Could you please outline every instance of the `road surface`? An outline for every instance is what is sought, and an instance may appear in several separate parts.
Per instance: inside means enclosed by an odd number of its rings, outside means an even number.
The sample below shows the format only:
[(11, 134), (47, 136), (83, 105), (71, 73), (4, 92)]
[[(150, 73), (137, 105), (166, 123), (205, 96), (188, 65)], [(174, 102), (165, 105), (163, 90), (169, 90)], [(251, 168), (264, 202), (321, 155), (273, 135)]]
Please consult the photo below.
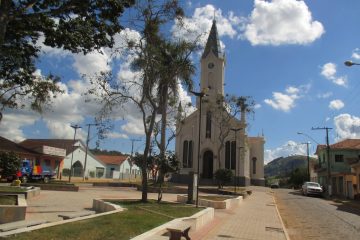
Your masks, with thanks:
[(310, 197), (302, 196), (299, 190), (279, 189), (274, 189), (274, 193), (279, 211), (283, 221), (291, 240), (315, 239), (320, 240), (336, 239), (345, 240), (352, 239), (356, 240), (360, 239), (360, 210), (345, 206), (341, 203), (337, 203), (318, 197)]

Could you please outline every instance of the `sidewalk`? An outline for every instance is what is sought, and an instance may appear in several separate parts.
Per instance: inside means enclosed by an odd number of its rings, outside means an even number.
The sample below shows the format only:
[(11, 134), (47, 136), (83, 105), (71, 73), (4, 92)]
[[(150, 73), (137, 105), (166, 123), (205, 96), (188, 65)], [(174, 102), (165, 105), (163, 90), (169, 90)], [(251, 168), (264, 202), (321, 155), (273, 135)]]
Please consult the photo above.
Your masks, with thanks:
[(269, 188), (259, 187), (250, 187), (254, 192), (237, 207), (229, 210), (216, 210), (214, 220), (209, 224), (192, 235), (192, 239), (197, 240), (213, 240), (217, 239), (221, 240), (228, 239), (245, 239), (278, 240), (287, 239), (284, 231), (283, 226), (278, 214), (274, 200)]

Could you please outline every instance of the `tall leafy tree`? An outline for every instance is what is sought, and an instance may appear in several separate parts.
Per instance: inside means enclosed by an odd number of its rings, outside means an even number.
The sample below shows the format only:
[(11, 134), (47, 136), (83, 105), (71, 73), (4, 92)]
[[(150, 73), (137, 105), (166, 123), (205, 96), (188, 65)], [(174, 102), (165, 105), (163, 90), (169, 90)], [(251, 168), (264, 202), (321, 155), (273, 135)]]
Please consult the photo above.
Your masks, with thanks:
[(14, 176), (19, 169), (21, 165), (21, 160), (18, 155), (13, 152), (0, 152), (0, 175), (7, 177), (8, 176)]
[[(190, 58), (191, 54), (196, 48), (196, 44), (183, 41), (176, 42), (164, 41), (160, 48), (161, 49), (160, 53), (161, 61), (159, 61), (160, 65), (160, 78), (158, 84), (159, 106), (159, 112), (161, 115), (161, 129), (160, 127), (161, 134), (159, 147), (160, 151), (160, 158), (165, 159), (166, 145), (167, 140), (166, 136), (168, 106), (169, 104), (169, 96), (172, 96), (171, 103), (177, 103), (179, 81), (181, 81), (187, 88), (192, 89), (193, 83), (192, 76), (195, 72), (195, 67)], [(162, 183), (164, 173), (160, 172), (159, 182)]]
[(24, 106), (20, 100), (26, 97), (31, 100), (31, 107), (36, 110), (41, 111), (41, 105), (51, 99), (52, 93), (62, 92), (56, 84), (59, 78), (50, 74), (44, 78), (34, 74), (36, 67), (36, 60), (39, 56), (40, 47), (37, 43), (39, 39), (43, 37), (43, 45), (68, 50), (74, 53), (87, 53), (105, 47), (112, 47), (114, 43), (114, 35), (122, 30), (123, 26), (119, 23), (119, 18), (123, 13), (125, 9), (131, 7), (136, 0), (114, 0), (110, 1), (104, 0), (24, 0), (20, 1), (10, 0), (0, 0), (0, 111), (6, 108), (15, 108)]
[(134, 18), (131, 21), (135, 30), (141, 34), (141, 39), (135, 42), (131, 40), (127, 42), (127, 49), (131, 49), (133, 62), (131, 67), (139, 74), (133, 79), (127, 79), (127, 81), (119, 81), (114, 77), (110, 71), (91, 78), (94, 87), (88, 93), (97, 95), (99, 100), (104, 104), (103, 112), (103, 116), (110, 116), (116, 108), (128, 102), (133, 103), (138, 109), (141, 115), (145, 137), (145, 147), (143, 153), (140, 155), (142, 160), (138, 162), (140, 168), (142, 173), (142, 201), (147, 202), (147, 174), (148, 160), (156, 117), (161, 106), (158, 92), (159, 83), (162, 78), (162, 72), (164, 69), (161, 64), (163, 63), (163, 52), (160, 46), (164, 46), (163, 37), (161, 33), (161, 27), (177, 18), (181, 18), (183, 11), (176, 0), (159, 1), (159, 0), (144, 0), (136, 2)]

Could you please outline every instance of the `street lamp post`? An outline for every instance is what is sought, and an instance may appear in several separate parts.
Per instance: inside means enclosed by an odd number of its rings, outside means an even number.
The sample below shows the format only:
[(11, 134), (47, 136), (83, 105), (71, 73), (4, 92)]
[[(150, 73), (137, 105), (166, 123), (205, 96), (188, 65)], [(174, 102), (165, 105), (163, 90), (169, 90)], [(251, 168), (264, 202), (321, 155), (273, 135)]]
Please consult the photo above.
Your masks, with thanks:
[(329, 140), (328, 131), (332, 129), (333, 128), (327, 127), (320, 127), (314, 128), (313, 126), (312, 130), (326, 130), (326, 140), (327, 164), (327, 177), (328, 191), (328, 195), (331, 196), (332, 194), (331, 174), (330, 154), (330, 149)]
[(200, 92), (189, 91), (197, 97), (199, 97), (199, 112), (198, 137), (198, 153), (197, 172), (197, 178), (196, 195), (196, 207), (198, 208), (199, 187), (200, 169), (200, 157), (201, 159), (200, 150), (201, 131), (201, 114), (202, 98), (206, 96), (205, 89), (204, 89)]
[[(236, 165), (236, 159), (235, 161), (235, 171), (234, 186), (234, 193), (236, 193), (237, 189), (237, 171), (239, 163), (240, 165), (240, 160), (238, 165), (237, 163)], [(236, 147), (236, 133), (241, 130), (243, 129), (241, 128), (232, 128), (229, 130), (234, 131), (235, 145)], [(239, 158), (240, 156), (240, 147), (239, 149)], [(240, 140), (239, 142), (239, 147), (240, 145)]]
[(344, 64), (349, 67), (353, 66), (354, 65), (360, 65), (360, 63), (356, 63), (349, 60), (347, 61), (345, 61)]
[(71, 182), (71, 178), (73, 169), (73, 156), (75, 141), (77, 129), (81, 128), (81, 126), (80, 126), (76, 124), (77, 125), (71, 125), (71, 126), (74, 130), (73, 148), (72, 150), (71, 163), (69, 177), (69, 182)]
[(87, 163), (88, 147), (90, 139), (90, 128), (91, 126), (95, 126), (100, 125), (96, 123), (94, 124), (86, 124), (88, 127), (88, 131), (87, 135), (86, 146), (85, 159), (84, 164), (83, 177), (83, 181), (85, 180), (85, 176)]

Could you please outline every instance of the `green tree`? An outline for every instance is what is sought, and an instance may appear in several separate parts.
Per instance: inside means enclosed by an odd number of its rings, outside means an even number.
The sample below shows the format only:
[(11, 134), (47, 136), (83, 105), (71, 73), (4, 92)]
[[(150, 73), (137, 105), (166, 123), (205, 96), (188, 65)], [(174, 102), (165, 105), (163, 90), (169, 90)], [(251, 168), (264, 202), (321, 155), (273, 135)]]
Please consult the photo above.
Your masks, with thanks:
[(18, 155), (13, 152), (0, 152), (0, 175), (3, 176), (7, 177), (8, 176), (14, 176), (19, 169), (21, 165), (21, 160)]
[(150, 151), (150, 145), (152, 141), (153, 132), (155, 124), (155, 118), (160, 109), (159, 98), (157, 88), (161, 74), (162, 68), (159, 67), (161, 62), (159, 45), (163, 44), (161, 31), (161, 27), (182, 16), (183, 12), (179, 6), (177, 0), (160, 1), (150, 0), (137, 1), (136, 8), (136, 18), (130, 21), (134, 23), (134, 27), (141, 26), (138, 31), (141, 35), (140, 41), (136, 42), (130, 40), (127, 44), (127, 50), (131, 50), (133, 62), (132, 63), (133, 70), (137, 71), (139, 79), (129, 79), (125, 82), (119, 82), (110, 71), (90, 78), (93, 85), (88, 94), (93, 94), (97, 96), (100, 101), (104, 106), (100, 120), (105, 119), (110, 116), (115, 109), (126, 102), (131, 102), (138, 108), (142, 118), (143, 126), (145, 137), (145, 147), (142, 156), (142, 161), (138, 163), (142, 173), (142, 201), (147, 202), (147, 161)]
[(307, 169), (303, 167), (301, 168), (297, 168), (293, 171), (290, 173), (290, 177), (288, 181), (288, 183), (292, 185), (297, 188), (301, 186), (307, 179)]
[[(160, 78), (158, 83), (159, 111), (161, 113), (160, 142), (158, 145), (160, 152), (160, 158), (164, 159), (165, 157), (167, 137), (166, 136), (168, 108), (169, 102), (169, 96), (173, 97), (170, 102), (172, 108), (178, 101), (178, 84), (180, 79), (188, 89), (192, 89), (193, 83), (192, 76), (195, 72), (195, 67), (190, 58), (191, 54), (196, 48), (196, 44), (183, 41), (174, 42), (164, 39), (159, 47), (160, 59), (159, 64), (160, 74)], [(159, 181), (163, 181), (164, 172), (160, 171)]]
[(215, 173), (215, 179), (217, 180), (219, 189), (220, 188), (223, 188), (224, 184), (231, 182), (233, 178), (233, 172), (229, 169), (218, 169)]
[(45, 77), (40, 77), (35, 74), (36, 66), (36, 60), (39, 56), (40, 48), (37, 42), (41, 37), (44, 45), (56, 48), (61, 48), (76, 53), (82, 52), (85, 54), (95, 50), (99, 50), (103, 47), (112, 47), (114, 43), (114, 35), (122, 30), (119, 19), (125, 9), (131, 7), (136, 0), (115, 0), (111, 1), (101, 0), (25, 0), (21, 1), (9, 0), (0, 0), (0, 7), (0, 105), (0, 112), (6, 108), (16, 108), (24, 106), (24, 103), (18, 100), (26, 98), (31, 99), (31, 107), (35, 110), (41, 111), (41, 105), (50, 100), (53, 94), (62, 92), (56, 84), (59, 78), (51, 74)]

